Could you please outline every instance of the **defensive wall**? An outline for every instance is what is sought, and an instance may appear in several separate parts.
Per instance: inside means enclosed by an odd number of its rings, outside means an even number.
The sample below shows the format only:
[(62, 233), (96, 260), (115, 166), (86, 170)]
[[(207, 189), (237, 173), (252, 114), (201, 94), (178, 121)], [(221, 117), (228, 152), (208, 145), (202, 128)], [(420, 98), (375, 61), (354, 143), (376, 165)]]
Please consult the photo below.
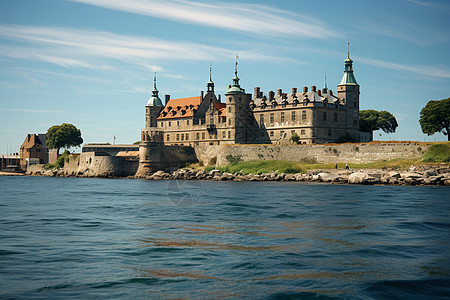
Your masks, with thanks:
[(122, 177), (131, 176), (144, 177), (156, 171), (184, 167), (187, 163), (196, 162), (204, 166), (224, 166), (228, 164), (230, 155), (243, 161), (260, 160), (274, 160), (301, 161), (311, 163), (367, 163), (384, 160), (407, 158), (419, 158), (427, 151), (429, 144), (417, 142), (372, 142), (370, 143), (361, 143), (304, 145), (213, 145), (197, 146), (193, 148), (185, 146), (166, 146), (159, 144), (148, 148), (147, 157), (139, 163), (137, 158), (110, 156), (102, 152), (88, 152), (70, 156), (69, 162), (65, 162), (64, 168), (59, 170), (44, 170), (42, 165), (34, 165), (29, 167), (26, 174), (57, 176), (102, 177)]
[(231, 155), (244, 161), (259, 160), (273, 160), (302, 161), (310, 163), (366, 163), (384, 160), (407, 158), (419, 158), (428, 149), (429, 145), (425, 143), (415, 142), (374, 142), (370, 143), (323, 144), (283, 145), (229, 145), (207, 146), (200, 146), (195, 148), (195, 152), (198, 160), (201, 165), (208, 165), (223, 166), (229, 163), (227, 156)]
[(137, 158), (122, 157), (116, 156), (109, 156), (108, 154), (101, 152), (85, 152), (78, 155), (70, 155), (68, 163), (66, 160), (63, 168), (59, 170), (45, 170), (42, 165), (35, 165), (29, 166), (26, 173), (33, 175), (51, 175), (55, 172), (58, 172), (53, 175), (69, 176), (92, 177), (119, 177), (134, 176), (139, 166), (139, 162)]

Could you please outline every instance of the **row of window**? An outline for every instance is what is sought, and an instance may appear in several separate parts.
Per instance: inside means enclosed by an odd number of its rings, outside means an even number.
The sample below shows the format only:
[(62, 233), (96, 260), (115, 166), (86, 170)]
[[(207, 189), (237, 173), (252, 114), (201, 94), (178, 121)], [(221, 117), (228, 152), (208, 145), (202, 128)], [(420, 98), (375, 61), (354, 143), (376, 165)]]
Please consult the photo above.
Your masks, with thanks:
[[(175, 135), (175, 140), (178, 141), (187, 141), (191, 138), (190, 137), (189, 133), (178, 133), (173, 135)], [(200, 136), (200, 132), (197, 132), (195, 135), (195, 140), (204, 140), (206, 139), (206, 133), (202, 131)], [(228, 138), (231, 138), (231, 132), (229, 131), (222, 131), (222, 138), (226, 138), (228, 135)], [(166, 136), (166, 141), (172, 141), (170, 136), (172, 135), (168, 134)], [(209, 135), (209, 138), (212, 139), (217, 139), (217, 136), (215, 135)]]

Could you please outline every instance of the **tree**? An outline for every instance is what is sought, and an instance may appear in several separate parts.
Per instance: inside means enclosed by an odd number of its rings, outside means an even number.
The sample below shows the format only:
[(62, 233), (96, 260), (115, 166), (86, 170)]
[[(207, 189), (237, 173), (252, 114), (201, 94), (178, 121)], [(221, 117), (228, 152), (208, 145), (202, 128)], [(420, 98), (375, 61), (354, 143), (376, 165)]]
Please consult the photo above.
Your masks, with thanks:
[(83, 143), (83, 139), (81, 137), (81, 131), (71, 124), (64, 123), (61, 125), (55, 125), (49, 128), (46, 135), (47, 139), (46, 144), (49, 149), (57, 149), (57, 153), (59, 154), (59, 149), (63, 147), (67, 148), (73, 146), (75, 147), (80, 145)]
[(449, 130), (450, 124), (450, 98), (436, 101), (431, 99), (420, 112), (420, 117), (419, 122), (421, 126), (422, 132), (428, 135), (431, 135), (437, 132), (442, 132), (445, 136), (446, 134), (449, 142), (450, 140)]
[(295, 143), (298, 144), (300, 140), (300, 138), (297, 133), (294, 132), (291, 137), (290, 139)]
[(392, 114), (387, 111), (366, 110), (362, 110), (359, 114), (360, 118), (360, 131), (370, 132), (373, 136), (373, 132), (380, 129), (387, 133), (394, 133), (398, 125), (396, 118)]

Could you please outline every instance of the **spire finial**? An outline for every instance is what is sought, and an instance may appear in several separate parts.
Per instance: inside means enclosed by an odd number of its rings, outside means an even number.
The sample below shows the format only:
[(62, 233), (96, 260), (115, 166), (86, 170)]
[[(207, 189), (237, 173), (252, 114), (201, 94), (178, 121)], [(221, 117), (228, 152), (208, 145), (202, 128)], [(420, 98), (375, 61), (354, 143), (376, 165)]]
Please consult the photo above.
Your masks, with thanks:
[(210, 75), (209, 73), (210, 76), (209, 81), (212, 82), (212, 77), (211, 72), (212, 74), (212, 68), (210, 63)]
[(325, 74), (325, 89), (327, 89), (327, 83), (326, 76), (326, 72)]
[(348, 38), (348, 44), (347, 42), (348, 46), (348, 58), (350, 58), (349, 55), (349, 49), (350, 41)]
[(157, 89), (156, 86), (156, 70), (154, 73), (154, 89), (156, 90)]
[(236, 54), (235, 69), (235, 74), (237, 77), (237, 72), (238, 60), (239, 56)]

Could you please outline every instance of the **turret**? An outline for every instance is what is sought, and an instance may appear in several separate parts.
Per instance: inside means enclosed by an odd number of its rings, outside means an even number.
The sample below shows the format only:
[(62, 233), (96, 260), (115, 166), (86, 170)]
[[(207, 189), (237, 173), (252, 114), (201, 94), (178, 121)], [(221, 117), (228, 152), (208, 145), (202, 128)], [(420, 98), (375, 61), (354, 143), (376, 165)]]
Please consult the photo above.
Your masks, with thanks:
[(348, 56), (345, 62), (345, 66), (343, 78), (338, 86), (338, 97), (347, 108), (347, 132), (352, 138), (354, 142), (359, 142), (360, 138), (359, 129), (359, 101), (360, 87), (356, 81), (353, 71), (353, 62), (350, 58), (349, 51), (349, 42), (348, 44)]
[(159, 97), (159, 91), (157, 90), (156, 83), (156, 73), (155, 71), (154, 80), (154, 87), (152, 93), (152, 95), (149, 99), (146, 106), (145, 119), (145, 126), (146, 128), (153, 127), (157, 127), (157, 124), (156, 119), (161, 111), (164, 107), (160, 98)]
[(249, 115), (251, 114), (249, 104), (251, 100), (251, 94), (246, 94), (244, 89), (241, 88), (239, 84), (239, 80), (237, 68), (238, 64), (237, 60), (238, 56), (236, 56), (235, 69), (235, 77), (232, 79), (233, 83), (229, 88), (225, 95), (226, 95), (227, 113), (227, 125), (230, 129), (231, 133), (230, 137), (236, 143), (245, 143), (247, 139), (247, 134), (245, 124), (248, 124), (249, 120)]

